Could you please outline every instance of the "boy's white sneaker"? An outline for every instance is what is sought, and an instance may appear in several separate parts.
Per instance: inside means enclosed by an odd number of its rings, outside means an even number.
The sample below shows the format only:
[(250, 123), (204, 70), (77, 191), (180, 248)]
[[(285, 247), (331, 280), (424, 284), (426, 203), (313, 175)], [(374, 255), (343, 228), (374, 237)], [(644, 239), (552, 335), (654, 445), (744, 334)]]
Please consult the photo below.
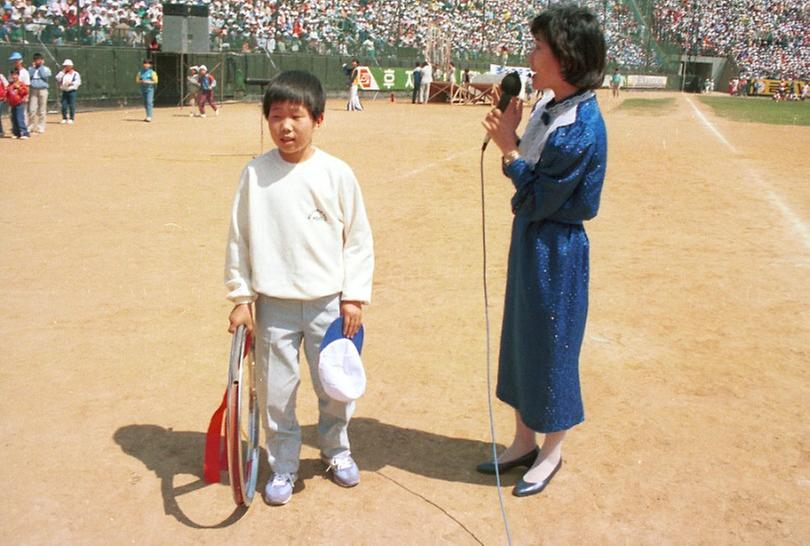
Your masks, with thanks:
[(287, 504), (291, 500), (294, 483), (297, 479), (297, 474), (291, 473), (273, 473), (270, 480), (267, 483), (264, 491), (266, 500), (269, 504), (278, 506)]
[(221, 107), (215, 110), (215, 115), (218, 116), (219, 116)]
[(67, 122), (67, 124), (74, 124), (74, 120), (73, 119), (69, 119)]
[(207, 117), (206, 114), (202, 113), (201, 115), (200, 113), (200, 117), (205, 118)]
[(346, 451), (330, 459), (322, 455), (322, 462), (327, 465), (327, 472), (332, 471), (333, 481), (337, 484), (343, 487), (353, 487), (359, 484), (360, 478), (359, 469), (356, 463), (351, 456), (350, 452)]
[(67, 120), (66, 119), (62, 119), (60, 122), (60, 124), (67, 124)]

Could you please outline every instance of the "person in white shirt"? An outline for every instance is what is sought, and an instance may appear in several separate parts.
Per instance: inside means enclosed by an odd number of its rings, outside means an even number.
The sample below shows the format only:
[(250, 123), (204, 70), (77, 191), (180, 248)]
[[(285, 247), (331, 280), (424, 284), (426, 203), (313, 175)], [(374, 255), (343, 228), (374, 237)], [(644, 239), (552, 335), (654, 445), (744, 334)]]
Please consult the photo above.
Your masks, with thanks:
[(75, 70), (71, 59), (64, 59), (62, 69), (55, 77), (61, 92), (61, 109), (62, 119), (61, 124), (73, 124), (75, 119), (76, 101), (76, 94), (77, 90), (81, 84), (81, 78), (79, 73)]
[(433, 82), (433, 70), (429, 62), (424, 62), (421, 71), (420, 92), (419, 103), (426, 104), (429, 99), (430, 84)]
[(41, 134), (45, 132), (46, 122), (49, 81), (48, 81), (51, 76), (51, 70), (44, 63), (43, 56), (39, 53), (33, 54), (33, 63), (30, 69), (31, 84), (29, 92), (29, 106), (28, 111), (31, 134)]
[[(343, 336), (354, 337), (362, 323), (362, 305), (370, 303), (374, 262), (373, 241), (359, 186), (349, 165), (312, 145), (312, 135), (323, 119), (326, 93), (317, 77), (303, 71), (286, 71), (273, 78), (263, 98), (263, 112), (276, 148), (254, 159), (243, 169), (233, 205), (225, 269), (225, 283), (234, 306), (229, 318), (231, 333), (244, 324), (255, 340), (256, 368), (269, 463), (273, 473), (264, 490), (267, 502), (279, 506), (290, 501), (299, 466), (301, 432), (295, 416), (296, 391), (300, 381), (299, 352), (302, 341), (319, 405), (319, 441), (322, 458), (336, 483), (347, 488), (359, 484), (359, 470), (351, 456), (347, 428), (355, 405), (328, 398), (318, 376), (319, 348), (326, 330), (336, 318), (343, 317)], [(255, 306), (255, 324), (251, 304)]]

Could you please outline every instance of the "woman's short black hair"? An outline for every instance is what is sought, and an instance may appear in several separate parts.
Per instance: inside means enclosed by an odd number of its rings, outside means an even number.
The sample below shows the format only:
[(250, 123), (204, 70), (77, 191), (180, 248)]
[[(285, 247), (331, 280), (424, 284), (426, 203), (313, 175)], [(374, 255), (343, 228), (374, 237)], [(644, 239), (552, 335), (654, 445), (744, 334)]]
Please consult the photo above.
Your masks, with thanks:
[(325, 110), (325, 91), (319, 79), (312, 74), (304, 71), (292, 70), (280, 73), (271, 80), (265, 92), (262, 104), (264, 117), (267, 118), (273, 103), (286, 102), (303, 105), (315, 120), (321, 117)]
[(532, 20), (531, 31), (533, 35), (546, 41), (559, 62), (564, 80), (580, 89), (595, 89), (602, 86), (606, 61), (606, 47), (603, 33), (597, 18), (589, 9), (571, 4), (555, 4), (544, 10)]

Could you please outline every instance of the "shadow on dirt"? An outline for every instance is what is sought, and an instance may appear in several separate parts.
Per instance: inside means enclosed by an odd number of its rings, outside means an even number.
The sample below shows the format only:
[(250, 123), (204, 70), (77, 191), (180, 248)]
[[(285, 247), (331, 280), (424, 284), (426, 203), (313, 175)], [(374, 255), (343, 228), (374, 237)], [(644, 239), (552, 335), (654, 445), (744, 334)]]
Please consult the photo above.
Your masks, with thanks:
[[(491, 444), (484, 441), (455, 438), (379, 422), (375, 419), (354, 418), (349, 427), (353, 456), (363, 472), (375, 472), (391, 467), (438, 480), (486, 485), (495, 485), (494, 477), (477, 474), (475, 465), (491, 456)], [(114, 439), (125, 453), (140, 460), (160, 479), (165, 513), (192, 528), (224, 528), (236, 523), (247, 511), (244, 507), (237, 508), (226, 518), (216, 525), (203, 525), (194, 521), (183, 512), (178, 503), (177, 498), (207, 486), (203, 479), (204, 432), (178, 431), (156, 425), (126, 425), (115, 432)], [(304, 481), (323, 475), (324, 467), (318, 459), (302, 459), (299, 473), (300, 481), (296, 492), (305, 487)], [(318, 447), (316, 425), (302, 426), (302, 438), (306, 445)], [(261, 489), (269, 476), (266, 454), (262, 448), (259, 482)], [(174, 477), (183, 474), (197, 476), (197, 481), (174, 488)], [(502, 476), (504, 485), (514, 484), (519, 474)]]

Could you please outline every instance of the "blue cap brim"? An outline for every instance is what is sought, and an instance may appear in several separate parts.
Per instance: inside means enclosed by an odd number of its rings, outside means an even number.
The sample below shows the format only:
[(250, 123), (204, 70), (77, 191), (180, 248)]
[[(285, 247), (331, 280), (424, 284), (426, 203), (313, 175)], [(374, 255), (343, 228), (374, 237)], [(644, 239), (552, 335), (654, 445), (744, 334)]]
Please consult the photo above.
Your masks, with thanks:
[[(343, 318), (340, 317), (331, 323), (326, 332), (320, 346), (321, 351), (330, 343), (338, 339), (344, 338), (343, 331)], [(361, 354), (364, 337), (364, 328), (362, 324), (359, 330), (351, 340), (355, 346), (359, 354)]]

